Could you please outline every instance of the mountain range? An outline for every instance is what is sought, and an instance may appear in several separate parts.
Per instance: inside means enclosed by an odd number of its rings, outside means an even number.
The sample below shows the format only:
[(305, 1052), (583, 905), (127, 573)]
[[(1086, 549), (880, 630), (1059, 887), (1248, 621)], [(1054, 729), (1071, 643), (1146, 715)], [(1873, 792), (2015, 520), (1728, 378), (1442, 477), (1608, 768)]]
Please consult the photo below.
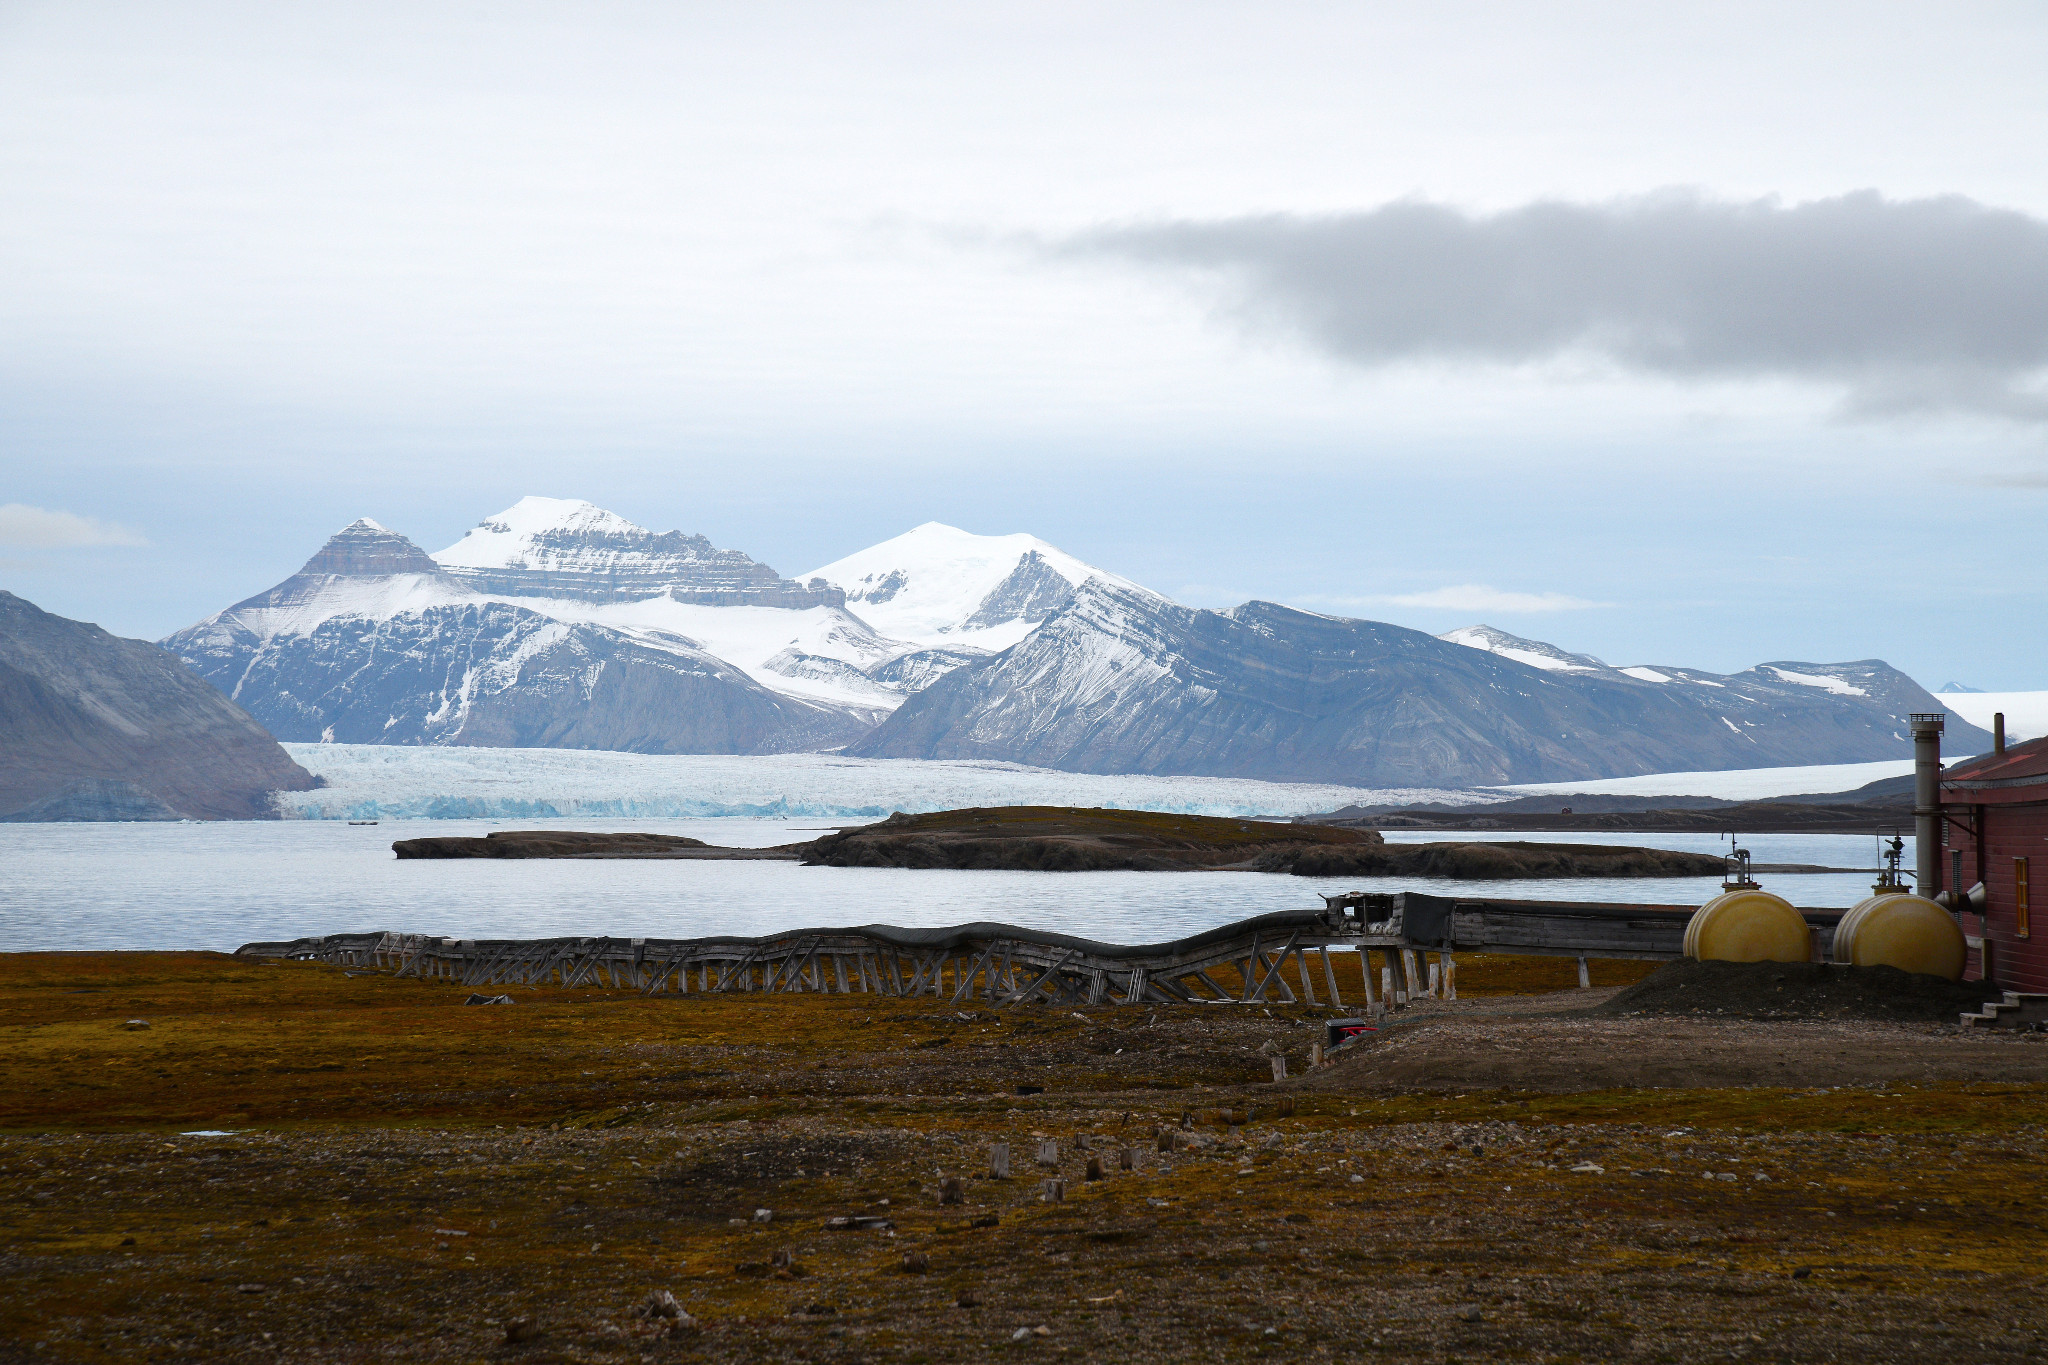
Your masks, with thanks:
[[(596, 748), (675, 753), (761, 753), (837, 749), (857, 756), (996, 759), (1077, 771), (1217, 775), (1389, 785), (1549, 781), (1664, 771), (1860, 761), (1909, 754), (1904, 715), (1940, 707), (1918, 684), (1879, 661), (1765, 664), (1731, 676), (1666, 665), (1623, 667), (1478, 625), (1441, 636), (1255, 602), (1224, 612), (1188, 608), (1027, 535), (981, 536), (933, 522), (794, 579), (694, 534), (652, 532), (586, 502), (527, 497), (434, 554), (368, 519), (346, 526), (288, 579), (165, 639), (164, 645), (284, 740)], [(1989, 741), (1954, 725), (1951, 748)]]

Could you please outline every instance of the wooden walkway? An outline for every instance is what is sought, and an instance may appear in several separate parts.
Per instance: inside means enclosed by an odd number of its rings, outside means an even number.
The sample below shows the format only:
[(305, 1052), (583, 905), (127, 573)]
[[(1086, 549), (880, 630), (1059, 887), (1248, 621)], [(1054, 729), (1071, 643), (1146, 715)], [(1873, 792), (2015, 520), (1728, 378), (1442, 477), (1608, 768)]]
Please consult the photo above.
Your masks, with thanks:
[[(1325, 909), (1271, 913), (1167, 943), (1128, 947), (986, 922), (933, 931), (871, 926), (801, 930), (759, 938), (721, 937), (686, 939), (577, 937), (534, 940), (455, 939), (404, 933), (345, 934), (242, 946), (239, 955), (313, 960), (474, 987), (598, 985), (648, 994), (743, 992), (863, 993), (1009, 1005), (1035, 1000), (1081, 1006), (1284, 1002), (1345, 1007), (1328, 953), (1334, 950), (1361, 952), (1366, 1011), (1456, 989), (1453, 953), (1479, 951), (1657, 959), (1677, 959), (1692, 907), (1447, 898), (1411, 893), (1325, 896)], [(1815, 911), (1807, 918), (1826, 934), (1840, 911)]]

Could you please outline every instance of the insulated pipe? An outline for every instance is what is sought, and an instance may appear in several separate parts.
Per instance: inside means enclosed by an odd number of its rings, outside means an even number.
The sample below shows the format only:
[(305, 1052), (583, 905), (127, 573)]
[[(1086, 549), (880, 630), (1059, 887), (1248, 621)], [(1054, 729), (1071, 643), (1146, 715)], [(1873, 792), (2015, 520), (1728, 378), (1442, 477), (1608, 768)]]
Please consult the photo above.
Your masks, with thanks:
[(1920, 896), (1931, 898), (1940, 892), (1940, 809), (1941, 737), (1944, 729), (1945, 713), (1911, 713), (1909, 721), (1915, 749), (1915, 780), (1916, 890)]

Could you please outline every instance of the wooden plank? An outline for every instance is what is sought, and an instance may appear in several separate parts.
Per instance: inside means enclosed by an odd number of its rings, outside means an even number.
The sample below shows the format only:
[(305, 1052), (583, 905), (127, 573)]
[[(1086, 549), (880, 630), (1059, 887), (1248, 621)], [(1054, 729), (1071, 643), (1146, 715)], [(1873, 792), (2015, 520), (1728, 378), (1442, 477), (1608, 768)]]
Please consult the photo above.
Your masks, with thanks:
[(1332, 964), (1328, 946), (1323, 946), (1318, 949), (1332, 1007), (1342, 1010), (1343, 1006)]

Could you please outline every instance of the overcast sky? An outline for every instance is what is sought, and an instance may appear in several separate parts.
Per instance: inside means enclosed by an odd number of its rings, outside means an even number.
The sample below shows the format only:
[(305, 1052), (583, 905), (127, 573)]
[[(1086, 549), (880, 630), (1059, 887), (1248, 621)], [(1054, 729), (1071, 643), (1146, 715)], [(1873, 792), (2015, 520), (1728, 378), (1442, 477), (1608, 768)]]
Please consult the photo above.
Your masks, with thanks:
[(1439, 630), (1481, 621), (1610, 659), (1735, 670), (1764, 659), (1888, 658), (1930, 685), (2048, 688), (2048, 592), (2038, 547), (2048, 487), (2048, 11), (2030, 4), (1020, 4), (1016, 5), (0, 3), (0, 587), (125, 634), (155, 638), (285, 577), (343, 522), (368, 514), (435, 550), (524, 493), (589, 498), (649, 527), (700, 532), (795, 575), (932, 518), (990, 534), (1023, 529), (1193, 605), (1259, 598)]

